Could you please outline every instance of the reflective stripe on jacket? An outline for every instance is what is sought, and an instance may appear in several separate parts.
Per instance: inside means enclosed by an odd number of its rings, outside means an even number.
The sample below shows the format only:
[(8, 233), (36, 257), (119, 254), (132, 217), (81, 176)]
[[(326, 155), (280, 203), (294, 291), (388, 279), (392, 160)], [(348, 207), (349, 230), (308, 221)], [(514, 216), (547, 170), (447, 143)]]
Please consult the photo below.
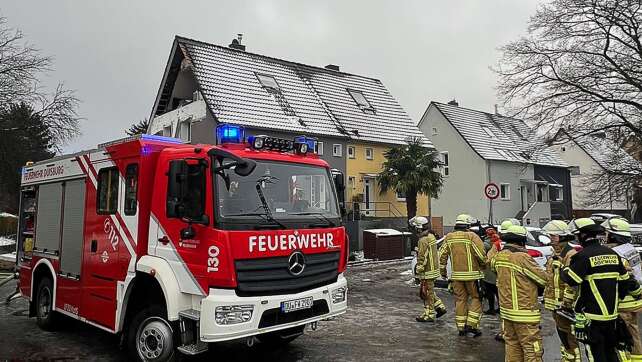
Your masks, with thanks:
[(434, 235), (430, 233), (421, 233), (418, 244), (417, 267), (417, 277), (420, 279), (437, 279), (440, 274), (438, 253), (436, 243), (436, 239)]
[(585, 242), (584, 248), (573, 257), (569, 266), (561, 269), (561, 278), (571, 286), (579, 285), (578, 295), (574, 308), (576, 312), (584, 313), (587, 319), (592, 320), (605, 321), (617, 319), (618, 314), (619, 297), (625, 295), (630, 292), (639, 293), (639, 285), (634, 279), (629, 277), (621, 258), (616, 252), (605, 246), (600, 245), (599, 240), (594, 239)]
[(467, 231), (455, 231), (447, 234), (439, 251), (441, 275), (446, 275), (446, 267), (449, 257), (451, 261), (452, 272), (451, 279), (463, 281), (476, 280), (482, 279), (484, 275), (482, 270), (487, 261), (484, 251), (483, 243), (477, 234)]
[(558, 255), (562, 260), (554, 260), (553, 258), (549, 258), (546, 264), (547, 284), (543, 295), (545, 308), (549, 310), (554, 310), (559, 309), (565, 304), (570, 307), (575, 295), (573, 289), (561, 280), (560, 275), (560, 270), (562, 266), (569, 266), (571, 257), (577, 253), (572, 247), (567, 244)]
[(500, 313), (502, 318), (510, 321), (524, 323), (539, 323), (541, 315), (538, 300), (538, 286), (545, 286), (547, 274), (537, 264), (524, 248), (511, 244), (507, 244), (502, 251), (498, 252), (493, 248), (489, 253), (491, 270), (497, 272), (497, 285), (499, 296)]

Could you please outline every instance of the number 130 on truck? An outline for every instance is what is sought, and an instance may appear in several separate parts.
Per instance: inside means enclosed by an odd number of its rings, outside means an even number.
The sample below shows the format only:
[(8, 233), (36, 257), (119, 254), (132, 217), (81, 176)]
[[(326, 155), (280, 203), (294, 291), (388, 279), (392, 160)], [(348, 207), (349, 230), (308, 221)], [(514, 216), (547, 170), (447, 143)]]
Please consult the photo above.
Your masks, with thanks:
[(99, 145), (97, 149), (53, 158), (24, 167), (22, 177), (17, 262), (20, 294), (29, 300), (29, 313), (42, 329), (54, 329), (64, 315), (122, 336), (131, 359), (162, 361), (206, 351), (209, 343), (238, 339), (268, 343), (287, 343), (302, 334), (306, 325), (347, 311), (347, 285), (345, 275), (349, 241), (341, 222), (345, 177), (314, 154), (315, 140), (304, 136), (286, 139), (263, 136), (245, 136), (243, 127), (225, 124), (217, 127), (217, 145), (189, 145), (177, 139), (152, 135), (136, 136)]

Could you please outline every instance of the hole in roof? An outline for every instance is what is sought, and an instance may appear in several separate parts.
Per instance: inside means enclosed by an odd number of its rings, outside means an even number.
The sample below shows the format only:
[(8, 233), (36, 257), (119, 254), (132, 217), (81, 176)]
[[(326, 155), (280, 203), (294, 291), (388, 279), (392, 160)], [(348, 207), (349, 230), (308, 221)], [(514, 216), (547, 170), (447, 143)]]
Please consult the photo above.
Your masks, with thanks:
[(495, 140), (498, 140), (498, 138), (495, 134), (489, 127), (482, 125), (481, 126), (482, 130), (490, 137)]

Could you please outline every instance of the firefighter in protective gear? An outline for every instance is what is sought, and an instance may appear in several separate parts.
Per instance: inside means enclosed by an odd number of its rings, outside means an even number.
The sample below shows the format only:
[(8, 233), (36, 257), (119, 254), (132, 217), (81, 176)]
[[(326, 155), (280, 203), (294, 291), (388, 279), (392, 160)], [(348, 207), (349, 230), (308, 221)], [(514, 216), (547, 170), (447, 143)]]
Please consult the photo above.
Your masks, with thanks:
[(454, 231), (446, 235), (439, 252), (440, 258), (440, 270), (442, 277), (447, 278), (446, 266), (450, 258), (452, 273), (450, 277), (455, 298), (456, 325), (460, 336), (464, 336), (469, 332), (475, 337), (482, 335), (479, 326), (482, 310), (482, 306), (479, 291), (479, 280), (484, 278), (483, 269), (487, 261), (482, 240), (475, 232), (468, 231), (474, 218), (465, 214), (461, 214), (456, 218)]
[[(624, 260), (630, 276), (634, 277), (638, 283), (642, 283), (642, 272), (640, 255), (631, 242), (630, 224), (625, 219), (619, 218), (613, 218), (603, 222), (602, 225), (605, 228), (607, 236), (607, 246), (610, 247), (620, 255)], [(619, 315), (626, 325), (627, 329), (631, 336), (632, 342), (632, 348), (630, 352), (620, 352), (621, 359), (627, 361), (642, 361), (642, 345), (638, 321), (638, 316), (642, 309), (642, 299), (638, 296), (629, 293), (620, 300), (618, 308)]]
[(497, 284), (499, 292), (500, 312), (503, 323), (505, 346), (505, 361), (542, 361), (543, 352), (541, 336), (539, 326), (541, 316), (538, 301), (538, 287), (544, 287), (546, 283), (546, 274), (526, 251), (525, 246), (527, 235), (526, 229), (522, 226), (512, 225), (502, 234), (502, 240), (506, 243), (501, 252), (494, 248), (489, 253), (491, 270), (497, 272)]
[(575, 296), (575, 291), (560, 279), (560, 268), (565, 265), (568, 266), (573, 255), (577, 253), (575, 249), (568, 243), (576, 239), (565, 222), (560, 220), (553, 220), (546, 224), (543, 228), (550, 236), (555, 258), (549, 258), (546, 265), (547, 283), (544, 293), (544, 307), (551, 312), (556, 325), (556, 329), (561, 342), (561, 362), (581, 361), (581, 354), (577, 340), (573, 333), (570, 319), (561, 314), (568, 316), (572, 315), (572, 306)]
[[(580, 218), (573, 221), (570, 226), (571, 230), (577, 237), (583, 247), (581, 251), (574, 255), (569, 266), (560, 266), (560, 278), (570, 286), (579, 286), (578, 293), (574, 308), (576, 317), (575, 333), (579, 340), (586, 344), (586, 349), (589, 360), (593, 361), (618, 361), (617, 349), (621, 342), (618, 337), (619, 333), (617, 326), (619, 294), (623, 295), (629, 292), (637, 295), (641, 292), (638, 283), (630, 277), (620, 256), (613, 250), (601, 244), (598, 235), (604, 233), (604, 228), (589, 218)], [(585, 324), (579, 323), (585, 320)]]
[(417, 233), (419, 237), (416, 272), (417, 278), (421, 280), (420, 289), (420, 295), (424, 303), (424, 310), (422, 314), (415, 319), (419, 322), (432, 322), (446, 313), (446, 309), (441, 299), (436, 296), (434, 289), (434, 282), (439, 276), (439, 262), (436, 239), (433, 233), (428, 228), (428, 219), (421, 216), (416, 216), (409, 220), (410, 224)]

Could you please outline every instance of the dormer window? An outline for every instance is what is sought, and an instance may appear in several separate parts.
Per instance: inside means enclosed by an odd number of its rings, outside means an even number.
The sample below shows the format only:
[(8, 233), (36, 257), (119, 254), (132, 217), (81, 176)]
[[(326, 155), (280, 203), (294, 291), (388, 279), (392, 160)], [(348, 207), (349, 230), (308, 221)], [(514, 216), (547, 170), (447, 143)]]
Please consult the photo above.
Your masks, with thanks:
[(369, 102), (361, 91), (351, 89), (347, 89), (348, 92), (354, 100), (359, 108), (365, 113), (375, 114), (375, 110)]
[(263, 87), (269, 90), (277, 91), (281, 91), (278, 84), (273, 76), (264, 74), (256, 73), (255, 73), (259, 81)]

